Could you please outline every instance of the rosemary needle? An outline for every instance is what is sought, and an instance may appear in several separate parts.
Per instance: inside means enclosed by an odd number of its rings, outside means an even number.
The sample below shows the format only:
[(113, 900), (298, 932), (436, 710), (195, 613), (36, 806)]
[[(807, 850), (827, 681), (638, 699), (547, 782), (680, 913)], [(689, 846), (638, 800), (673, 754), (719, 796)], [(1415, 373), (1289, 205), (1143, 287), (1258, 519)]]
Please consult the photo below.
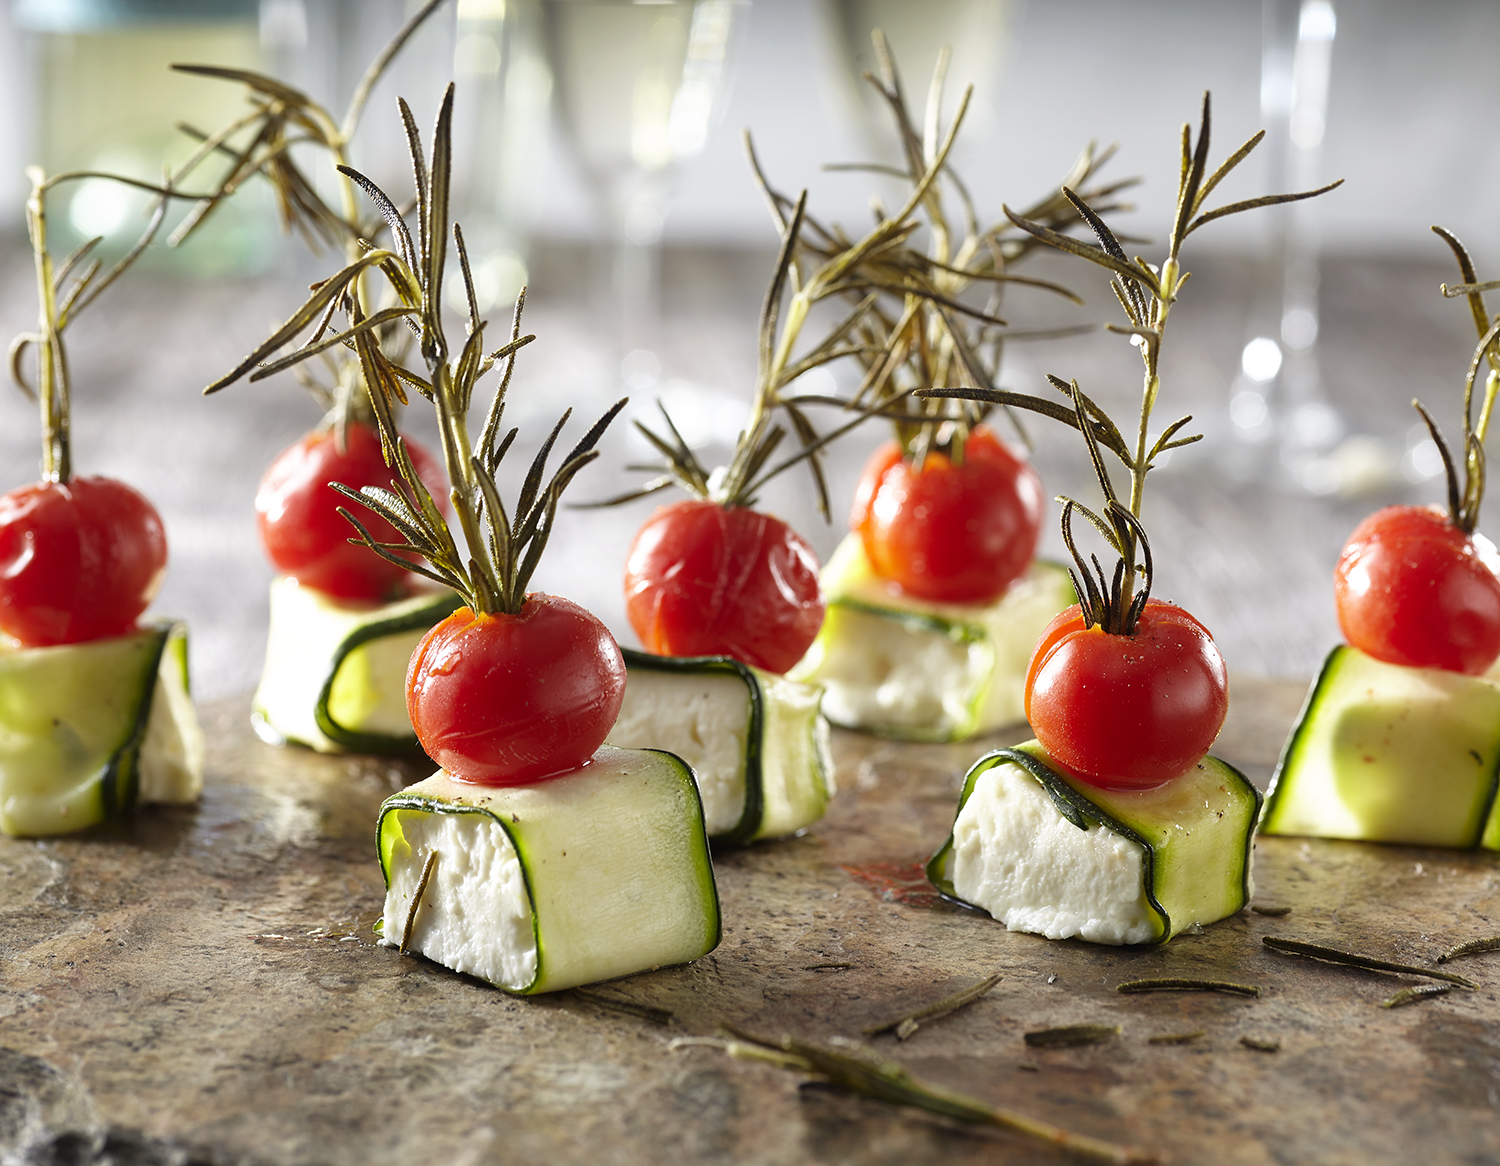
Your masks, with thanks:
[(864, 1036), (874, 1036), (893, 1031), (900, 1040), (906, 1040), (914, 1033), (921, 1021), (945, 1016), (985, 996), (1003, 977), (997, 973), (989, 978), (945, 998), (885, 1023), (868, 1027), (863, 1030)]
[(1186, 1044), (1197, 1040), (1207, 1035), (1206, 1030), (1198, 1030), (1189, 1032), (1154, 1035), (1148, 1038), (1148, 1044), (1157, 1045), (1167, 1045)]
[(1247, 1036), (1241, 1036), (1239, 1043), (1246, 1048), (1256, 1051), (1270, 1053), (1280, 1052), (1281, 1042), (1277, 1039), (1266, 1039)]
[(1478, 985), (1462, 976), (1422, 967), (1385, 960), (1315, 944), (1264, 935), (1262, 944), (1275, 950), (1308, 957), (1335, 964), (1367, 970), (1391, 972), (1437, 979), (1470, 989), (1477, 989)]
[(1445, 995), (1452, 990), (1452, 985), (1443, 983), (1410, 986), (1400, 990), (1380, 1003), (1386, 1009), (1412, 1004), (1424, 999)]
[(731, 1056), (767, 1061), (785, 1068), (816, 1074), (836, 1088), (892, 1104), (913, 1107), (961, 1122), (1007, 1129), (1094, 1160), (1127, 1166), (1158, 1162), (1156, 1154), (1070, 1132), (1052, 1125), (919, 1080), (898, 1064), (861, 1050), (846, 1052), (805, 1044), (785, 1036), (776, 1042), (725, 1027), (733, 1038), (724, 1047)]
[(1104, 1042), (1118, 1036), (1121, 1030), (1119, 1025), (1085, 1024), (1031, 1031), (1024, 1034), (1025, 1043), (1030, 1047), (1045, 1048), (1076, 1047)]
[(1160, 978), (1156, 979), (1143, 979), (1123, 982), (1116, 987), (1118, 992), (1129, 994), (1157, 991), (1218, 992), (1259, 998), (1261, 990), (1258, 986), (1218, 980), (1191, 978)]
[(1500, 950), (1500, 936), (1493, 936), (1471, 940), (1457, 945), (1437, 957), (1435, 962), (1441, 964), (1457, 958)]

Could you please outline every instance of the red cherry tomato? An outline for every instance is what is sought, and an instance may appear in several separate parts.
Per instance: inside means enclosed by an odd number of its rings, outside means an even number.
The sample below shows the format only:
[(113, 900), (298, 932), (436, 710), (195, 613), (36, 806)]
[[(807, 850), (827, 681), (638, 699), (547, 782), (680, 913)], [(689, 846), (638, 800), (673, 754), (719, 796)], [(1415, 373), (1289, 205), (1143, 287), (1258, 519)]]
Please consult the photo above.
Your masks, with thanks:
[(1474, 675), (1484, 674), (1500, 654), (1500, 560), (1488, 540), (1468, 536), (1436, 508), (1391, 505), (1364, 519), (1345, 545), (1335, 570), (1335, 600), (1341, 629), (1349, 644), (1383, 661), (1415, 667), (1438, 668)]
[(1225, 664), (1207, 629), (1187, 611), (1151, 598), (1144, 609), (1132, 636), (1109, 634), (1097, 627), (1085, 629), (1080, 609), (1076, 605), (1055, 617), (1041, 636), (1029, 665), (1025, 693), (1026, 715), (1040, 743), (1059, 765), (1086, 781), (1104, 789), (1148, 789), (1187, 772), (1205, 754), (1221, 729), (1229, 705)]
[(682, 500), (659, 509), (640, 529), (627, 556), (625, 583), (627, 616), (648, 652), (681, 656), (724, 655), (781, 674), (800, 660), (820, 629), (824, 614), (816, 556), (804, 540), (780, 520), (743, 507), (726, 508), (705, 500)]
[(1030, 464), (1014, 456), (985, 426), (974, 429), (966, 442), (961, 466), (939, 453), (928, 455), (919, 473), (903, 456), (899, 443), (891, 442), (877, 450), (865, 467), (857, 491), (849, 526), (859, 534), (873, 571), (916, 597), (941, 602), (982, 603), (995, 599), (1029, 568), (1038, 544), (1044, 503), (1040, 478)]
[[(260, 535), (270, 560), (280, 572), (296, 577), (300, 583), (346, 600), (387, 600), (409, 593), (413, 576), (363, 546), (348, 541), (357, 532), (337, 511), (341, 506), (356, 516), (378, 543), (404, 541), (390, 523), (331, 489), (328, 483), (337, 481), (356, 489), (371, 485), (393, 489), (393, 471), (383, 462), (378, 434), (372, 426), (356, 422), (345, 427), (345, 451), (339, 452), (333, 429), (313, 431), (276, 457), (262, 479), (255, 499)], [(414, 467), (440, 507), (446, 508), (447, 487), (441, 468), (428, 452), (407, 438), (407, 445)]]
[(623, 700), (626, 676), (622, 655), (608, 630), (596, 617), (567, 599), (532, 592), (518, 614), (476, 614), (468, 607), (461, 608), (429, 630), (412, 657), (407, 674), (407, 711), (426, 754), (457, 779), (492, 785), (519, 785), (578, 768), (591, 758), (615, 723)]
[(0, 629), (29, 647), (81, 642), (127, 634), (158, 591), (166, 570), (167, 548), (161, 517), (146, 498), (124, 483), (104, 477), (81, 477), (65, 483), (39, 482), (0, 496)]

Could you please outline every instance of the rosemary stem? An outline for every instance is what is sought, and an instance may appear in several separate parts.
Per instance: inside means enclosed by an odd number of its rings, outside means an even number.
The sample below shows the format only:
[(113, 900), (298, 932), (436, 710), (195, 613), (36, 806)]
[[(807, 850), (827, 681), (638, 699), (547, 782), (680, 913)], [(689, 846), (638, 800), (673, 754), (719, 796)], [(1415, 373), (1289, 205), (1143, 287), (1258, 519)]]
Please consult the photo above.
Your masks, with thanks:
[(53, 263), (47, 247), (45, 200), (47, 182), (40, 168), (31, 168), (27, 172), (33, 186), (27, 201), (27, 225), (34, 254), (39, 308), (37, 343), (37, 389), (43, 440), (42, 477), (47, 482), (66, 483), (71, 479), (69, 428), (69, 385), (58, 325)]
[(1478, 421), (1474, 430), (1474, 434), (1482, 446), (1484, 442), (1497, 394), (1500, 390), (1500, 372), (1492, 368), (1487, 377), (1484, 396)]

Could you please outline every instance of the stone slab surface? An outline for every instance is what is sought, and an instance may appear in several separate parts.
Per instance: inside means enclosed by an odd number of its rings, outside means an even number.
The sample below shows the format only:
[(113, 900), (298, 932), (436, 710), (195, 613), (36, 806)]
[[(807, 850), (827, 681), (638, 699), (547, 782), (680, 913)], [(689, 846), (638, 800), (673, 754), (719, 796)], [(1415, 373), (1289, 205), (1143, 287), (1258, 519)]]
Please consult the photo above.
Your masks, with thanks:
[[(273, 750), (249, 735), (244, 701), (222, 701), (205, 711), (211, 746), (208, 786), (200, 807), (156, 810), (73, 839), (0, 843), (0, 1161), (120, 1163), (658, 1163), (1047, 1163), (1071, 1160), (1057, 1151), (800, 1084), (800, 1076), (673, 1039), (711, 1036), (722, 1021), (762, 1034), (845, 1039), (998, 971), (1004, 978), (986, 998), (899, 1041), (883, 1035), (870, 1043), (923, 1078), (1078, 1131), (1146, 1148), (1177, 1164), (1500, 1163), (1500, 955), (1455, 964), (1482, 987), (1397, 1010), (1378, 1007), (1403, 981), (1275, 954), (1259, 944), (1265, 934), (1311, 939), (1423, 964), (1453, 942), (1500, 930), (1500, 860), (1492, 855), (1280, 838), (1259, 842), (1256, 902), (1292, 908), (1284, 917), (1246, 913), (1157, 949), (1112, 949), (1009, 933), (985, 916), (911, 897), (877, 877), (911, 867), (943, 840), (965, 765), (1004, 737), (957, 746), (907, 746), (840, 732), (834, 740), (841, 791), (828, 818), (805, 836), (716, 856), (726, 927), (721, 947), (694, 965), (631, 977), (592, 992), (671, 1012), (664, 1025), (572, 992), (523, 1001), (373, 942), (382, 889), (372, 841), (378, 801), (423, 772), (404, 763)], [(1237, 680), (1230, 724), (1216, 751), (1263, 783), (1302, 693), (1295, 683)], [(1118, 995), (1120, 980), (1177, 974), (1254, 982), (1264, 996)], [(1028, 1050), (1024, 1031), (1089, 1021), (1122, 1026), (1119, 1038), (1088, 1048)], [(1149, 1036), (1198, 1030), (1207, 1034), (1189, 1045), (1149, 1045)], [(1243, 1038), (1281, 1042), (1278, 1053), (1245, 1048)]]

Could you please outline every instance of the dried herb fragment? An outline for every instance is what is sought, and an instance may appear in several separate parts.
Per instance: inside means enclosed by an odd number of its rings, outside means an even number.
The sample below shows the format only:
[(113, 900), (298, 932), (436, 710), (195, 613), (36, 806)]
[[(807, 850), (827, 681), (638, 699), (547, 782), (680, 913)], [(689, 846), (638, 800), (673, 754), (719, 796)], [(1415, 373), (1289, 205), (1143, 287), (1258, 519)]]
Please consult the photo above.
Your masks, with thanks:
[(1084, 1024), (1031, 1031), (1024, 1034), (1025, 1043), (1032, 1048), (1055, 1048), (1076, 1047), (1100, 1043), (1117, 1037), (1121, 1030), (1119, 1025)]
[(1477, 954), (1500, 951), (1500, 936), (1493, 936), (1471, 940), (1460, 944), (1439, 955), (1436, 959), (1435, 963), (1442, 964), (1454, 959)]
[[(732, 1038), (721, 1045), (730, 1056), (772, 1063), (788, 1069), (817, 1075), (835, 1088), (895, 1105), (908, 1106), (965, 1123), (1006, 1129), (1094, 1160), (1127, 1166), (1158, 1162), (1156, 1154), (1067, 1131), (1049, 1124), (919, 1080), (895, 1062), (885, 1060), (857, 1046), (848, 1052), (805, 1044), (786, 1036), (775, 1042), (725, 1027)], [(674, 1047), (705, 1042), (697, 1041), (673, 1042)]]
[(658, 1025), (665, 1026), (671, 1024), (675, 1014), (670, 1010), (626, 1000), (581, 988), (574, 988), (573, 992), (574, 996), (605, 1009), (637, 1017)]
[(1426, 999), (1445, 995), (1452, 991), (1452, 985), (1445, 983), (1435, 983), (1410, 986), (1400, 990), (1380, 1003), (1383, 1008), (1393, 1008), (1407, 1005)]
[(900, 1040), (905, 1041), (916, 1031), (922, 1021), (947, 1015), (962, 1008), (984, 996), (1003, 978), (998, 972), (987, 979), (929, 1005), (885, 1023), (868, 1027), (863, 1030), (864, 1036), (874, 1036), (893, 1031)]
[(1252, 904), (1251, 911), (1260, 915), (1274, 917), (1283, 917), (1290, 914), (1293, 909), (1289, 906), (1276, 906)]
[(1248, 1036), (1241, 1036), (1239, 1043), (1246, 1048), (1256, 1051), (1270, 1053), (1275, 1053), (1281, 1051), (1281, 1043), (1279, 1039), (1265, 1039)]
[(1159, 991), (1217, 992), (1254, 997), (1261, 996), (1261, 989), (1257, 986), (1217, 980), (1193, 978), (1156, 978), (1122, 982), (1117, 987), (1117, 992), (1131, 994)]
[(1149, 1037), (1147, 1043), (1154, 1045), (1173, 1045), (1190, 1043), (1207, 1035), (1206, 1030), (1195, 1030), (1197, 1031), (1169, 1034), (1160, 1034)]
[(1367, 970), (1391, 972), (1437, 979), (1470, 989), (1477, 989), (1478, 985), (1462, 976), (1344, 951), (1321, 945), (1269, 936), (1264, 936), (1262, 944), (1275, 950), (1320, 960), (1325, 962)]
[(831, 963), (823, 963), (805, 966), (802, 970), (807, 971), (820, 971), (847, 970), (852, 968), (853, 964), (849, 962), (835, 962)]
[(403, 955), (407, 952), (417, 914), (420, 908), (432, 871), (436, 864), (438, 853), (435, 849), (429, 853), (426, 860), (407, 915), (398, 952)]

